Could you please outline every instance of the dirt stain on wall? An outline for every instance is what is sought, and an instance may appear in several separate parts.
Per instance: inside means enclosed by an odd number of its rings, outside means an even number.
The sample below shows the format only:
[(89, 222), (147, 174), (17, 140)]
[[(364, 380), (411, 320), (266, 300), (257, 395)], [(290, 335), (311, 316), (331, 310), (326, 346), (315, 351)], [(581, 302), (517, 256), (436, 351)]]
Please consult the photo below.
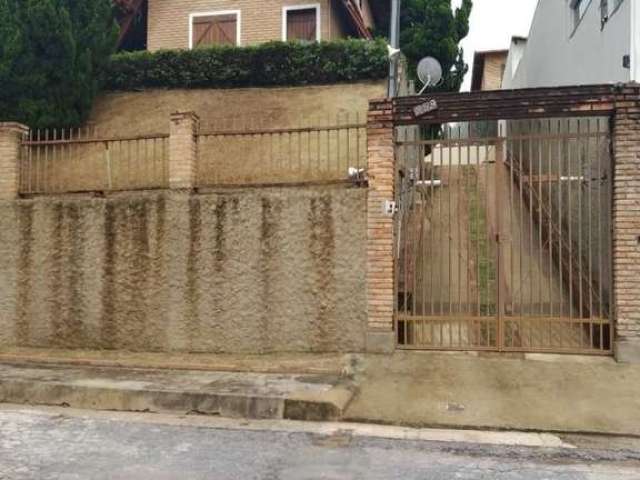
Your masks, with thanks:
[(223, 197), (218, 200), (215, 209), (215, 263), (214, 268), (217, 273), (221, 273), (223, 268), (225, 257), (225, 224), (227, 216), (227, 199)]
[(116, 246), (118, 240), (117, 227), (116, 205), (108, 202), (105, 208), (104, 230), (105, 242), (103, 280), (103, 287), (101, 295), (102, 303), (101, 330), (101, 342), (104, 347), (108, 349), (115, 348), (116, 342), (115, 307), (116, 297), (115, 293), (117, 280), (115, 267), (118, 261)]
[(68, 219), (64, 241), (70, 245), (67, 274), (68, 302), (69, 306), (66, 324), (69, 345), (80, 348), (86, 344), (83, 315), (86, 310), (86, 304), (83, 286), (84, 280), (84, 261), (86, 238), (84, 224), (81, 217), (81, 211), (78, 205), (74, 203), (67, 207), (66, 215)]
[(270, 332), (269, 327), (273, 320), (274, 312), (273, 298), (275, 293), (274, 288), (278, 281), (277, 274), (278, 248), (279, 249), (277, 234), (281, 219), (282, 205), (281, 201), (275, 197), (270, 197), (262, 196), (261, 201), (260, 248), (259, 262), (261, 278), (262, 292), (262, 296), (261, 300), (262, 308), (260, 313), (259, 330), (263, 345), (269, 343), (269, 335), (276, 332)]
[[(150, 216), (149, 203), (145, 198), (131, 203), (127, 220), (131, 234), (129, 249), (129, 256), (131, 260), (128, 264), (127, 275), (128, 279), (127, 284), (131, 287), (128, 298), (128, 302), (130, 306), (129, 316), (136, 320), (132, 323), (129, 333), (132, 338), (141, 339), (145, 350), (152, 350), (151, 336), (147, 330), (148, 326), (149, 302), (149, 290), (148, 285), (151, 279), (151, 256), (149, 240), (149, 220)], [(127, 320), (122, 318), (122, 322)]]
[(28, 345), (30, 336), (31, 310), (32, 261), (33, 233), (33, 222), (34, 208), (32, 204), (21, 204), (18, 209), (18, 227), (20, 231), (20, 240), (18, 262), (17, 294), (16, 331), (17, 341), (22, 345)]
[(48, 304), (51, 308), (49, 313), (52, 327), (51, 336), (51, 344), (60, 347), (81, 347), (86, 344), (83, 317), (86, 307), (82, 288), (84, 272), (83, 265), (85, 238), (80, 209), (77, 204), (59, 202), (54, 205), (53, 210), (55, 219), (53, 233), (53, 248), (50, 252), (51, 273)]
[[(225, 239), (227, 234), (226, 229), (228, 202), (226, 196), (222, 196), (216, 201), (214, 212), (215, 219), (214, 230), (213, 263), (212, 269), (213, 273), (210, 284), (212, 290), (211, 294), (213, 307), (215, 314), (221, 314), (224, 310), (223, 304), (225, 296), (224, 295), (226, 283), (225, 274), (225, 261), (227, 258), (226, 248), (227, 248)], [(222, 333), (218, 327), (216, 334)]]
[(56, 203), (53, 208), (54, 221), (53, 226), (53, 248), (49, 251), (50, 255), (48, 262), (51, 266), (50, 286), (48, 290), (49, 296), (47, 304), (50, 306), (49, 316), (52, 327), (51, 338), (53, 345), (60, 347), (65, 341), (64, 322), (62, 315), (63, 306), (65, 301), (63, 298), (63, 282), (62, 278), (63, 272), (63, 252), (64, 244), (63, 240), (64, 218), (64, 208), (62, 203)]
[(202, 230), (201, 205), (200, 199), (196, 197), (192, 197), (189, 201), (189, 253), (187, 259), (187, 274), (186, 278), (187, 283), (185, 293), (186, 297), (185, 299), (187, 311), (187, 327), (188, 341), (192, 350), (194, 342), (198, 337), (200, 333), (200, 319), (199, 312), (200, 296), (199, 287), (201, 242)]
[(310, 257), (313, 263), (313, 285), (315, 296), (317, 300), (315, 329), (316, 327), (319, 333), (313, 336), (318, 342), (317, 349), (326, 350), (335, 344), (337, 330), (335, 314), (335, 304), (336, 300), (335, 291), (334, 261), (335, 255), (335, 237), (331, 196), (325, 196), (318, 198), (311, 198), (310, 203), (308, 217), (310, 235), (308, 247)]
[(156, 312), (156, 317), (154, 322), (150, 322), (149, 329), (149, 338), (150, 348), (155, 351), (161, 351), (166, 348), (167, 344), (166, 331), (163, 327), (166, 323), (166, 309), (154, 309), (153, 306), (162, 305), (167, 295), (166, 291), (167, 277), (165, 266), (165, 246), (167, 241), (166, 236), (166, 198), (160, 195), (155, 203), (155, 218), (154, 247), (151, 256), (151, 269), (150, 282), (147, 287), (151, 289), (150, 302), (149, 308)]

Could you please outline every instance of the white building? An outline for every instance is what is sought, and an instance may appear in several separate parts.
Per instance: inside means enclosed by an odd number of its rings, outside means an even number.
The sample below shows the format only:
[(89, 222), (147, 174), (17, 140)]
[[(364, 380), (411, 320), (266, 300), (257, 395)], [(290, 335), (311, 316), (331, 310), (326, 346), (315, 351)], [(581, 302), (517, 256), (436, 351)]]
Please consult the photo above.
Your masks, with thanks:
[(504, 75), (502, 89), (576, 85), (640, 81), (640, 0), (539, 0), (527, 41), (517, 38), (513, 39)]

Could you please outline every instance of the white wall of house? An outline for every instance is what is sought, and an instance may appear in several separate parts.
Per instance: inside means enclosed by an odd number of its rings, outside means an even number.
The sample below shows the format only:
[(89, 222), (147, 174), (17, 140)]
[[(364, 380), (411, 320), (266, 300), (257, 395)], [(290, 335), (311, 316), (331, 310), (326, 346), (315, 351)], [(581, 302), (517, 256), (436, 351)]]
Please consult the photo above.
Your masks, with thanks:
[(631, 50), (632, 80), (640, 81), (640, 6), (637, 0), (628, 0), (631, 20)]
[[(640, 7), (634, 4), (639, 0), (624, 0), (617, 10), (603, 26), (601, 19), (600, 0), (582, 0), (589, 2), (586, 11), (580, 21), (576, 22), (570, 0), (539, 0), (525, 51), (512, 78), (507, 80), (505, 88), (518, 88), (626, 82), (640, 78), (640, 59), (636, 56), (636, 52), (640, 53), (640, 40), (635, 30), (638, 24), (637, 16), (640, 11)], [(626, 55), (632, 55), (632, 68), (624, 68), (622, 58)]]
[(502, 81), (502, 89), (510, 89), (514, 88), (513, 83), (514, 77), (526, 50), (527, 40), (519, 37), (512, 38), (506, 63), (505, 70)]

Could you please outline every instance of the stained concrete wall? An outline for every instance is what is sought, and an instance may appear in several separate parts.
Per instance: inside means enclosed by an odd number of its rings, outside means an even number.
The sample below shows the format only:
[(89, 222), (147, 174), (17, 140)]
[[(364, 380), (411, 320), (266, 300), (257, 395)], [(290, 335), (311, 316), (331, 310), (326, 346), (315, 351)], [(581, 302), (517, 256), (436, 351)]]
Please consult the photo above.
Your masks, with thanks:
[(366, 190), (342, 187), (311, 188), (251, 189), (202, 194), (169, 192), (124, 194), (110, 198), (62, 197), (0, 203), (0, 346), (13, 346), (201, 352), (363, 351), (366, 317), (365, 276)]

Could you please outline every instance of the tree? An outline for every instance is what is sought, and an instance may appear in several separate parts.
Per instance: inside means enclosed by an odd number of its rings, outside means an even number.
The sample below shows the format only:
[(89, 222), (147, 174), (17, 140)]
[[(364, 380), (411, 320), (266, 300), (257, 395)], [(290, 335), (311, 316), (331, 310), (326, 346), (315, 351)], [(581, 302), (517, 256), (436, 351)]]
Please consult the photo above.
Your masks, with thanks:
[(0, 106), (0, 119), (5, 120), (20, 121), (34, 127), (69, 127), (81, 125), (89, 113), (94, 99), (100, 88), (103, 70), (110, 56), (115, 50), (118, 31), (110, 0), (0, 0)]
[(408, 73), (411, 78), (416, 79), (416, 68), (420, 59), (426, 56), (432, 56), (439, 60), (443, 67), (444, 79), (438, 89), (448, 91), (458, 91), (468, 70), (463, 58), (463, 51), (459, 44), (469, 33), (469, 19), (472, 8), (472, 0), (462, 0), (461, 6), (452, 11), (451, 0), (403, 0), (401, 14), (400, 46), (408, 62)]

